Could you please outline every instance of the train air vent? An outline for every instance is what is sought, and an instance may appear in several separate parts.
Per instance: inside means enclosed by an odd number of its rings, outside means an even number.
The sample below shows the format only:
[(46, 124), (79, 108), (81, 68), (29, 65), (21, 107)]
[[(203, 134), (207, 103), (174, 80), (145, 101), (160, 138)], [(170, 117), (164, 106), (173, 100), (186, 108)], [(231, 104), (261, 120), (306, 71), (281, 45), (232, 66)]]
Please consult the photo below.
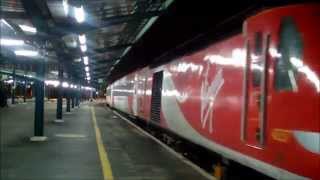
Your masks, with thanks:
[(163, 71), (161, 71), (153, 74), (152, 92), (151, 107), (151, 120), (154, 122), (160, 122), (161, 101), (162, 91), (162, 85), (163, 75)]

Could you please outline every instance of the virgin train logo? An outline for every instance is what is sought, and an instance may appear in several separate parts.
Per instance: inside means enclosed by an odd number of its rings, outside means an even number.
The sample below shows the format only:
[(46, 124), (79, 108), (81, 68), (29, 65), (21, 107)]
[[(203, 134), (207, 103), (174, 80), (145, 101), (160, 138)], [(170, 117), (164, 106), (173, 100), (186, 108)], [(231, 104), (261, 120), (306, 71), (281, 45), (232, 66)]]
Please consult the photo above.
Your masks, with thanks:
[(222, 68), (219, 69), (216, 74), (215, 77), (211, 83), (209, 83), (209, 77), (210, 63), (208, 63), (206, 72), (205, 72), (204, 76), (205, 78), (201, 86), (201, 125), (203, 129), (207, 129), (208, 128), (210, 133), (214, 132), (213, 131), (213, 113), (214, 109), (213, 108), (216, 98), (220, 91), (220, 90), (224, 83), (223, 72)]

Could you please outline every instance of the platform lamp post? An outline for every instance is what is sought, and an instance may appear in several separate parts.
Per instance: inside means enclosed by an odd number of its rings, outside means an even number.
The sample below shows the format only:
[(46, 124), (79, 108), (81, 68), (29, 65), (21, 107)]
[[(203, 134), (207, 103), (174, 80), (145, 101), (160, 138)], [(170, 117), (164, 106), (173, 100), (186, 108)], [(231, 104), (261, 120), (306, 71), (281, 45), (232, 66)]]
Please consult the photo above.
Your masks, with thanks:
[(37, 63), (36, 68), (35, 90), (35, 113), (34, 118), (35, 116), (34, 127), (34, 136), (29, 139), (32, 141), (46, 141), (48, 137), (44, 136), (44, 90), (45, 82), (44, 84), (45, 68), (45, 64), (44, 59), (41, 59), (39, 63)]
[(63, 91), (62, 87), (63, 77), (63, 66), (60, 62), (58, 69), (58, 77), (60, 84), (59, 82), (58, 89), (57, 104), (56, 115), (56, 119), (53, 121), (56, 123), (60, 123), (64, 122), (63, 117), (62, 119), (63, 113), (62, 115), (63, 98)]

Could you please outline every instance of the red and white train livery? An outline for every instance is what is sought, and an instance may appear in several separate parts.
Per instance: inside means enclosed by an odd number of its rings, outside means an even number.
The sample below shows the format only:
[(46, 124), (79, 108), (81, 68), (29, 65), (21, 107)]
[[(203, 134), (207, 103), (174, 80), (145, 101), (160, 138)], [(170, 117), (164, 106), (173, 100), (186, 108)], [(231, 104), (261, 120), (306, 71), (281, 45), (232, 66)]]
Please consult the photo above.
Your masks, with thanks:
[(306, 4), (290, 5), (266, 10), (247, 19), (243, 24), (242, 33), (233, 36), (219, 42), (215, 42), (200, 50), (180, 57), (156, 68), (143, 68), (116, 81), (107, 88), (107, 100), (109, 105), (122, 111), (155, 124), (208, 149), (220, 154), (224, 157), (248, 166), (276, 179), (320, 179), (320, 82), (319, 78), (320, 70), (320, 4)]

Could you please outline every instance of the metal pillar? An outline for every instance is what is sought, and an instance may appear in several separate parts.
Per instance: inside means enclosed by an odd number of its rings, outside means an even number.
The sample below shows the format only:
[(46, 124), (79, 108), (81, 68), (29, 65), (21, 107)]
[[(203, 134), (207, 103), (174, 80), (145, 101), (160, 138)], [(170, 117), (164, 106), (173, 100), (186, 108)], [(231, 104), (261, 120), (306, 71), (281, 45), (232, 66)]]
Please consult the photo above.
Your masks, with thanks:
[(75, 91), (73, 90), (71, 90), (71, 107), (74, 108), (75, 106)]
[(26, 103), (27, 89), (27, 80), (24, 80), (23, 93), (23, 102)]
[(15, 104), (15, 95), (16, 81), (16, 66), (14, 63), (13, 70), (13, 74), (12, 72), (13, 80), (13, 84), (11, 88), (11, 104)]
[(37, 78), (35, 81), (35, 110), (34, 133), (34, 137), (31, 138), (31, 141), (43, 141), (47, 139), (44, 135), (44, 82), (45, 68), (45, 64), (43, 60), (41, 62), (37, 64), (37, 71), (36, 69)]
[(77, 89), (76, 92), (76, 106), (79, 107), (80, 103), (80, 94), (79, 96), (80, 92), (80, 89)]
[(70, 90), (68, 89), (66, 89), (66, 97), (67, 101), (66, 112), (70, 113)]
[[(26, 103), (27, 89), (27, 83), (28, 83), (27, 79), (24, 80), (23, 93), (23, 102)], [(24, 73), (26, 77), (27, 71), (26, 67), (25, 66), (25, 70)]]
[(57, 105), (56, 114), (56, 118), (55, 122), (63, 122), (62, 118), (62, 114), (63, 98), (62, 82), (63, 80), (63, 69), (62, 65), (59, 65), (58, 77), (60, 82), (59, 87), (58, 85), (58, 90)]

